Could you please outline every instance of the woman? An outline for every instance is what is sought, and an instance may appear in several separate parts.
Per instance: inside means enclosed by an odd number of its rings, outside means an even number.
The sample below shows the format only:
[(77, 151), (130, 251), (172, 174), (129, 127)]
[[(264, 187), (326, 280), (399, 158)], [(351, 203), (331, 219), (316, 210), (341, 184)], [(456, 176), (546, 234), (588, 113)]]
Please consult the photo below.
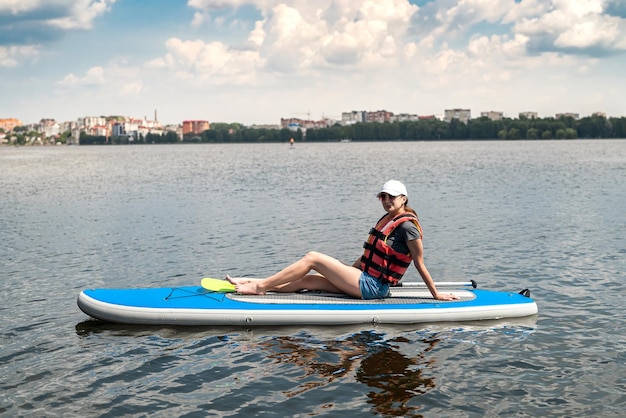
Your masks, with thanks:
[[(312, 251), (296, 262), (270, 277), (263, 279), (232, 278), (227, 275), (226, 279), (235, 285), (237, 292), (244, 294), (264, 294), (268, 291), (293, 292), (304, 289), (313, 290), (321, 290), (334, 293), (344, 293), (358, 298), (367, 299), (383, 298), (389, 296), (389, 287), (397, 284), (404, 274), (412, 261), (433, 297), (438, 300), (453, 300), (458, 299), (455, 295), (439, 293), (424, 263), (423, 256), (422, 231), (415, 211), (408, 206), (408, 195), (405, 185), (396, 180), (390, 180), (384, 184), (377, 196), (380, 200), (386, 213), (371, 231), (365, 246), (364, 254), (351, 266), (346, 265), (336, 259), (321, 253)], [(313, 270), (318, 274), (309, 274)]]

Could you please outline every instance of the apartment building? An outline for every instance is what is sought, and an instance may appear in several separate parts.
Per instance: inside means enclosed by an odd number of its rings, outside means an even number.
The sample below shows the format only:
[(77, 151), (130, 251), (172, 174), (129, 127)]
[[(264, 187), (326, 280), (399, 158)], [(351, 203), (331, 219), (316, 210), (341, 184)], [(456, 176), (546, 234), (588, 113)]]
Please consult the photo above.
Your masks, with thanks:
[(349, 112), (342, 112), (341, 117), (341, 124), (344, 125), (352, 125), (352, 124), (365, 122), (367, 111), (351, 111)]
[(393, 117), (393, 113), (385, 110), (377, 110), (379, 111), (370, 112), (366, 112), (365, 121), (368, 122), (377, 122), (379, 123), (390, 122), (392, 117)]
[(481, 112), (481, 117), (486, 117), (494, 121), (498, 121), (503, 119), (504, 115), (503, 116), (503, 112), (497, 111), (487, 111), (485, 112)]
[(444, 121), (450, 122), (455, 118), (463, 123), (467, 124), (471, 117), (471, 113), (470, 109), (463, 109), (457, 108), (455, 109), (446, 109), (444, 112)]
[(182, 131), (183, 135), (190, 134), (200, 134), (206, 130), (210, 129), (209, 121), (205, 120), (184, 120), (182, 126)]
[(5, 119), (0, 119), (0, 129), (2, 129), (6, 132), (8, 132), (12, 131), (15, 127), (22, 126), (22, 124), (21, 120), (13, 118), (3, 118)]

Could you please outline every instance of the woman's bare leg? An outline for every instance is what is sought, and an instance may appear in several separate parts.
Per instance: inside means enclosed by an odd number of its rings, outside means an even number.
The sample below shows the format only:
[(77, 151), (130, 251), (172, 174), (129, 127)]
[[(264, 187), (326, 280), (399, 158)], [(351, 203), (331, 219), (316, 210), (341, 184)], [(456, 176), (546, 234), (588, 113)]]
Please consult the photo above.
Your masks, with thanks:
[(312, 274), (308, 274), (302, 278), (283, 285), (277, 286), (267, 290), (271, 291), (285, 293), (290, 293), (297, 292), (304, 289), (309, 290), (316, 290), (325, 291), (331, 293), (344, 293), (330, 282), (322, 275), (316, 273)]
[[(351, 266), (346, 265), (331, 257), (318, 252), (312, 251), (296, 262), (277, 273), (265, 279), (259, 280), (250, 280), (244, 283), (235, 283), (237, 291), (244, 294), (263, 294), (267, 291), (305, 278), (311, 270), (318, 271), (337, 291), (345, 293), (355, 297), (361, 297), (359, 282), (361, 271)], [(319, 287), (324, 285), (318, 280)], [(315, 289), (318, 290), (327, 290), (325, 289)]]

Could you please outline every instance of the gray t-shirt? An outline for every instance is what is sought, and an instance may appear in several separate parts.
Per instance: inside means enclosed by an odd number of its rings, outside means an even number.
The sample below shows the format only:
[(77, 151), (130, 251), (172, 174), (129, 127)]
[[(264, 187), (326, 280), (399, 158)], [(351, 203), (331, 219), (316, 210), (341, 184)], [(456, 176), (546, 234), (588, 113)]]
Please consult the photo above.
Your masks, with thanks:
[(407, 245), (407, 241), (411, 241), (413, 240), (420, 239), (421, 235), (417, 227), (412, 221), (407, 221), (402, 223), (397, 227), (394, 230), (390, 235), (387, 240), (387, 244), (396, 251), (403, 254), (409, 254), (409, 249)]

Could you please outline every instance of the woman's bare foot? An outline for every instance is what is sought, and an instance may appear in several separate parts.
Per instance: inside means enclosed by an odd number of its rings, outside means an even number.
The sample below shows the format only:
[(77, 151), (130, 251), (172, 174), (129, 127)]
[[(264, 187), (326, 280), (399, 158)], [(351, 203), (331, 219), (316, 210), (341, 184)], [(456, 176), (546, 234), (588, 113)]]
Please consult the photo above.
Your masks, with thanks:
[(247, 278), (233, 278), (228, 275), (226, 275), (225, 280), (226, 280), (232, 284), (237, 285), (235, 286), (239, 285), (249, 283), (251, 280)]
[(263, 295), (267, 292), (260, 286), (259, 281), (249, 281), (245, 283), (236, 284), (236, 291), (241, 294), (256, 295)]

